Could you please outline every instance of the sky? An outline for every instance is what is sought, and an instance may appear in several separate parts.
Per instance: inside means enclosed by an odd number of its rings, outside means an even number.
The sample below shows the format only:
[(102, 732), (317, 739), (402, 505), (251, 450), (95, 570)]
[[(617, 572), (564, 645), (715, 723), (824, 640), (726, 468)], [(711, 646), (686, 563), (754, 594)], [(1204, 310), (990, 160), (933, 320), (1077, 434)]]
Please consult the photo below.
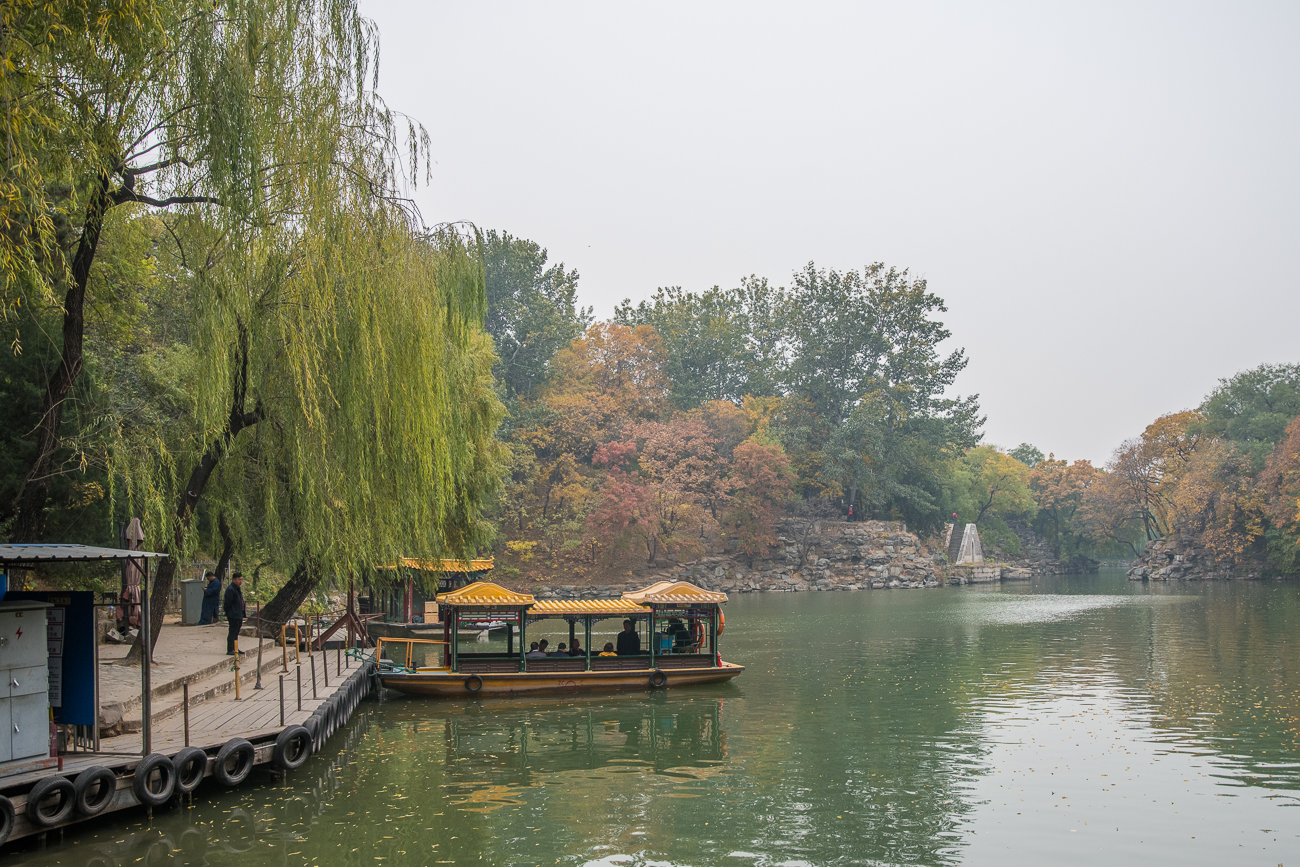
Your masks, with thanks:
[(1300, 362), (1300, 3), (937, 3), (461, 3), (362, 0), (360, 9), (378, 25), (381, 45), (380, 91), (390, 106), (423, 124), (432, 138), (432, 179), (413, 193), (426, 223), (462, 221), (532, 239), (580, 274), (580, 299), (605, 318), (622, 299), (642, 300), (664, 285), (699, 291), (759, 274), (782, 286), (808, 261), (840, 271), (878, 262), (911, 270), (948, 304), (949, 348), (965, 347), (970, 360), (954, 392), (981, 395), (986, 441), (1009, 448), (1026, 441), (1060, 457), (1100, 462), (1159, 415), (1195, 407), (1219, 380), (1261, 363)]

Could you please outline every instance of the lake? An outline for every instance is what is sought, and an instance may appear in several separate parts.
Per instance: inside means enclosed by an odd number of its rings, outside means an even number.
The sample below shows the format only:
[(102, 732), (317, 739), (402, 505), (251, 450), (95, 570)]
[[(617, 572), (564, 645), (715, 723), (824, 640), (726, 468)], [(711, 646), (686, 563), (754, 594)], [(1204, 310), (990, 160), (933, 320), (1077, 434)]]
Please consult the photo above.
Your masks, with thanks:
[(282, 782), (268, 775), (231, 793), (205, 783), (193, 809), (104, 820), (41, 850), (29, 845), (6, 856), (14, 864), (397, 865), (845, 865), (1300, 864), (1300, 746), (1300, 607), (1295, 583), (1131, 584), (1119, 572), (995, 586), (837, 593), (733, 596), (721, 645), (724, 657), (749, 668), (731, 684), (622, 695), (447, 702), (397, 697), (364, 706), (324, 752)]

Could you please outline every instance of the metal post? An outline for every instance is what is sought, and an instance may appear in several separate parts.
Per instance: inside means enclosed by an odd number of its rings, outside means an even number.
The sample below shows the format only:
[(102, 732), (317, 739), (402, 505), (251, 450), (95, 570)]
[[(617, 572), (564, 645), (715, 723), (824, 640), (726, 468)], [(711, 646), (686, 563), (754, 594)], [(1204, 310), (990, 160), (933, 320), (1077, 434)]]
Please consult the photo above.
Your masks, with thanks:
[(240, 654), (238, 636), (234, 640), (234, 646), (233, 667), (235, 683), (235, 701), (241, 700), (240, 685)]
[(184, 738), (184, 746), (188, 747), (190, 743), (189, 712), (189, 683), (183, 684), (183, 716)]
[(342, 661), (343, 656), (342, 647), (342, 642), (336, 647), (336, 675), (341, 678), (341, 673), (343, 668)]
[(261, 677), (262, 673), (263, 649), (263, 636), (261, 631), (260, 616), (260, 599), (258, 605), (256, 623), (255, 636), (258, 643), (258, 649), (255, 690), (259, 690), (263, 689), (262, 681)]
[(302, 683), (301, 672), (301, 663), (297, 663), (296, 673), (297, 697), (297, 708), (300, 712), (302, 709), (302, 691), (301, 687)]
[(316, 675), (314, 663), (314, 658), (309, 652), (309, 665), (311, 672), (313, 701), (314, 700), (318, 699), (317, 692)]
[(151, 753), (151, 670), (152, 640), (149, 613), (149, 558), (141, 558), (143, 565), (141, 587), (141, 619), (142, 657), (141, 668), (142, 690), (142, 755), (147, 756)]
[(285, 707), (284, 684), (285, 675), (283, 673), (279, 675), (279, 689), (280, 711), (280, 724), (283, 728), (285, 724)]
[(281, 625), (281, 632), (282, 656), (282, 673), (288, 673), (287, 658), (287, 625)]

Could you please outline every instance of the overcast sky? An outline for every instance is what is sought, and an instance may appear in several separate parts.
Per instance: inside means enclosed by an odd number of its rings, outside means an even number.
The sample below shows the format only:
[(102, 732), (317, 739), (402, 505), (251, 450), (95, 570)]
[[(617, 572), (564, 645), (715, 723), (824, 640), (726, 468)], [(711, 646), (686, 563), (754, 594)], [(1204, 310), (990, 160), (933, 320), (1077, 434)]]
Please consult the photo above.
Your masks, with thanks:
[(756, 273), (782, 285), (807, 261), (842, 271), (879, 260), (923, 276), (950, 307), (944, 319), (971, 361), (956, 387), (981, 396), (988, 441), (1010, 447), (1026, 440), (1061, 457), (1106, 460), (1113, 448), (1162, 413), (1194, 407), (1219, 379), (1261, 363), (1300, 361), (1300, 3), (757, 3), (457, 3), (362, 0), (381, 32), (381, 91), (392, 107), (421, 120), (433, 137), (434, 180), (416, 195), (427, 223), (462, 220), (533, 239), (581, 275), (581, 299), (604, 318), (622, 298), (643, 299), (661, 285), (702, 290)]

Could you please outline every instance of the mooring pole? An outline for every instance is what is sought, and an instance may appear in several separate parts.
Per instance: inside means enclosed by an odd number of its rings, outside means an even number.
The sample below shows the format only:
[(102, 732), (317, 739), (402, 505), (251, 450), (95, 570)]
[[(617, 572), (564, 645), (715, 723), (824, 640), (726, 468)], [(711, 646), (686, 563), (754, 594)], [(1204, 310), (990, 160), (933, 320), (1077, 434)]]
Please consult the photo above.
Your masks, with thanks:
[(309, 652), (309, 666), (311, 670), (312, 690), (313, 700), (318, 699), (317, 693), (316, 676), (314, 664), (314, 659)]
[(258, 642), (258, 648), (255, 690), (259, 690), (263, 689), (262, 681), (261, 677), (262, 673), (263, 649), (263, 636), (261, 631), (260, 616), (260, 610), (261, 606), (259, 599), (256, 620), (256, 639)]
[(279, 690), (280, 712), (280, 724), (283, 728), (285, 724), (285, 715), (284, 674), (279, 674)]
[(343, 653), (342, 650), (342, 644), (341, 641), (336, 650), (336, 675), (341, 678)]
[(296, 673), (297, 699), (297, 708), (300, 712), (302, 709), (302, 688), (301, 667), (301, 663), (297, 663)]
[(234, 646), (233, 667), (235, 682), (235, 701), (241, 700), (240, 685), (240, 653), (238, 636), (234, 640)]
[(190, 743), (189, 714), (189, 683), (183, 684), (183, 716), (184, 738), (184, 746), (188, 747)]
[(142, 577), (140, 594), (141, 620), (140, 632), (142, 651), (141, 671), (142, 687), (142, 754), (148, 756), (151, 752), (152, 733), (151, 728), (151, 671), (152, 639), (149, 612), (149, 558), (141, 558)]

